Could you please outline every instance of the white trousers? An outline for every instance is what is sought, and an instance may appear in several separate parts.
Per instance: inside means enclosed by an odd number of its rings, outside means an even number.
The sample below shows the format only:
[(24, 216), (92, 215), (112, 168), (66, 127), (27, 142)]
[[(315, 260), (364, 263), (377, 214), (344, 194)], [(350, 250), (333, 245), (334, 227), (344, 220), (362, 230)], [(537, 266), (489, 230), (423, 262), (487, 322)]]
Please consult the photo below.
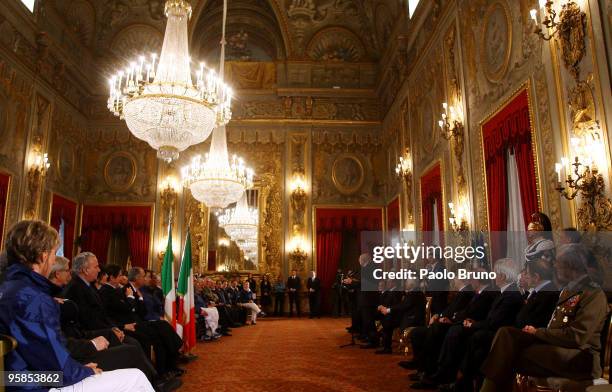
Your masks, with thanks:
[(203, 309), (207, 312), (207, 316), (205, 316), (205, 320), (207, 325), (211, 330), (212, 331), (212, 335), (216, 334), (217, 328), (218, 330), (219, 320), (219, 315), (218, 310), (214, 307), (208, 307)]
[(153, 388), (144, 374), (139, 369), (118, 369), (120, 370), (106, 371), (100, 374), (88, 377), (77, 383), (70, 386), (59, 388), (51, 388), (48, 392), (107, 392), (111, 391), (116, 392), (154, 392)]
[(260, 313), (260, 309), (255, 303), (251, 302), (247, 303), (243, 303), (242, 306), (250, 310), (251, 321), (254, 322), (256, 322), (258, 312), (259, 313)]

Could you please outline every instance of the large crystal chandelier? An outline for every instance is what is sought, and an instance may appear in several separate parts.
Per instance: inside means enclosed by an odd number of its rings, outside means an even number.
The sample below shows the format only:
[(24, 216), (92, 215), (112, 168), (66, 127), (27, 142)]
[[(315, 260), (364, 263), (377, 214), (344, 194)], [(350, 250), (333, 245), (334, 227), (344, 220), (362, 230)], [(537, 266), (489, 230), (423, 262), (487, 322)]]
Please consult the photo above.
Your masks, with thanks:
[(223, 215), (220, 216), (220, 224), (231, 238), (238, 243), (240, 242), (256, 240), (258, 231), (258, 210), (255, 208), (250, 208), (247, 203), (246, 192), (245, 192), (236, 205), (236, 207), (228, 211)]
[[(199, 155), (195, 157), (191, 164), (182, 169), (182, 174), (185, 186), (190, 188), (192, 194), (197, 200), (206, 204), (209, 208), (216, 209), (224, 208), (239, 199), (246, 189), (252, 187), (253, 171), (245, 166), (241, 158), (234, 156), (230, 162), (227, 148), (226, 131), (223, 121), (214, 129), (209, 152), (203, 160)], [(220, 77), (223, 78), (225, 53), (225, 30), (227, 15), (227, 0), (224, 1), (222, 31), (220, 65)]]
[(167, 161), (177, 159), (180, 152), (191, 146), (206, 141), (216, 124), (225, 124), (231, 119), (231, 109), (232, 91), (214, 71), (202, 64), (192, 72), (188, 47), (188, 23), (192, 10), (190, 4), (185, 0), (166, 0), (165, 13), (168, 19), (160, 59), (153, 53), (148, 60), (144, 55), (110, 78), (110, 94), (107, 106), (112, 113), (125, 120), (129, 129), (135, 137), (145, 141), (158, 151), (158, 157)]

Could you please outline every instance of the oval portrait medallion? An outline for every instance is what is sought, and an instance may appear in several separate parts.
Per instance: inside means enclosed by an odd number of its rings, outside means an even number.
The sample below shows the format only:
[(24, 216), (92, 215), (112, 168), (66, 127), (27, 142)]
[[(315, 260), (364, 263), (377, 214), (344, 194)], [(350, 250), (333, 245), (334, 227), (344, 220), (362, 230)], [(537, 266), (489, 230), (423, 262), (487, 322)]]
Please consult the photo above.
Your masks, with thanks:
[(483, 66), (485, 75), (487, 79), (493, 82), (498, 82), (503, 78), (507, 70), (510, 60), (512, 41), (512, 27), (509, 8), (504, 0), (498, 0), (490, 5), (485, 13), (484, 22), (484, 31), (481, 37), (480, 43), (481, 59)]
[(133, 185), (136, 175), (136, 163), (132, 155), (124, 151), (120, 151), (112, 154), (107, 161), (104, 168), (104, 179), (107, 185), (112, 191), (119, 192), (126, 191)]
[(363, 165), (356, 155), (348, 153), (343, 153), (336, 158), (332, 166), (332, 179), (335, 186), (339, 192), (345, 195), (351, 195), (355, 193), (360, 189), (364, 182), (364, 170)]
[(72, 145), (66, 143), (62, 143), (59, 150), (57, 162), (57, 172), (58, 176), (62, 181), (66, 181), (72, 177), (74, 173), (75, 159), (75, 154)]

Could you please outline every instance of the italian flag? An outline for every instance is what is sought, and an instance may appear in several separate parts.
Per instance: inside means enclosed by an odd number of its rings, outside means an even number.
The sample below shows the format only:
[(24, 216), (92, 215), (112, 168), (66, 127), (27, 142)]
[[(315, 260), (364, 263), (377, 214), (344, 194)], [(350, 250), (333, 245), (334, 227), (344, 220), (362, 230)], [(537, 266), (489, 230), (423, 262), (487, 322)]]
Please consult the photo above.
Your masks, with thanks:
[(179, 297), (179, 322), (180, 326), (177, 326), (177, 331), (183, 340), (184, 352), (189, 352), (196, 344), (196, 327), (194, 295), (193, 273), (191, 251), (191, 243), (190, 232), (188, 228), (183, 255), (181, 263), (178, 281), (177, 294)]
[(174, 277), (174, 257), (172, 249), (172, 226), (170, 223), (168, 233), (168, 241), (165, 253), (161, 271), (162, 289), (165, 300), (164, 309), (164, 317), (176, 330), (176, 299)]

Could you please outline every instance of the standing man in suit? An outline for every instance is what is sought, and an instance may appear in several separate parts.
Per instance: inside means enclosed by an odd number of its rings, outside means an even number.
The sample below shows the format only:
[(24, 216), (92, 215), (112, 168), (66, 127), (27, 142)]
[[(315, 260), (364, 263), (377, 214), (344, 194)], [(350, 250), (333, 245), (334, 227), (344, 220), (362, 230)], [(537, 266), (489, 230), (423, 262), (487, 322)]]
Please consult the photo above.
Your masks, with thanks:
[(602, 289), (588, 277), (588, 254), (580, 244), (568, 244), (560, 247), (554, 265), (558, 282), (564, 287), (559, 297), (555, 311), (547, 327), (543, 328), (527, 325), (522, 330), (512, 327), (501, 328), (495, 336), (491, 350), (481, 369), (486, 377), (481, 392), (502, 392), (511, 390), (516, 372), (527, 376), (548, 377), (562, 377), (579, 380), (600, 378), (602, 372), (600, 360), (601, 344), (601, 335), (608, 309), (606, 296)]
[(299, 296), (299, 291), (301, 287), (300, 279), (297, 275), (297, 270), (292, 270), (291, 274), (288, 279), (286, 286), (288, 291), (289, 301), (289, 314), (291, 318), (293, 315), (293, 306), (295, 305), (296, 310), (297, 314), (297, 318), (301, 316)]
[(320, 279), (316, 275), (316, 271), (311, 271), (310, 276), (307, 282), (307, 288), (309, 293), (310, 319), (315, 317), (320, 318), (320, 304), (321, 300), (320, 283)]

